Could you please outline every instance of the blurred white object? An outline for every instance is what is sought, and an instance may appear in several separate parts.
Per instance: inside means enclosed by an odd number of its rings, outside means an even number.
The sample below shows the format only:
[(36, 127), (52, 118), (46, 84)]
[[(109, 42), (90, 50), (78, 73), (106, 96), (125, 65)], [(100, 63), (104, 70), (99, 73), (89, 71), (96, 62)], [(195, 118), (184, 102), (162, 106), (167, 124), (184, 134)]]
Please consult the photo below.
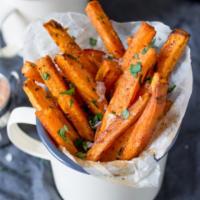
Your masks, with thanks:
[(10, 98), (10, 86), (9, 82), (5, 76), (1, 74), (0, 75), (0, 111), (4, 109), (7, 104)]
[(6, 45), (4, 48), (0, 49), (0, 57), (12, 57), (19, 53), (22, 47), (23, 32), (29, 23), (39, 18), (41, 18), (53, 12), (60, 12), (73, 11), (78, 12), (82, 14), (88, 0), (2, 0), (0, 8), (0, 28), (2, 32)]

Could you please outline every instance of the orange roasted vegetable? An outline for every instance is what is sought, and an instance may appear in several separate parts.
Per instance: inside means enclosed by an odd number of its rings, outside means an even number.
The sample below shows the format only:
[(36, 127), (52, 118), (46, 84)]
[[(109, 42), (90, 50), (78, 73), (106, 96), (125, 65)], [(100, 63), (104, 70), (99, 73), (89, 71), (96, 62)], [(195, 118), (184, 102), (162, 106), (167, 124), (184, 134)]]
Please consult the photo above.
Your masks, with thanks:
[(103, 41), (106, 48), (110, 54), (117, 58), (121, 58), (124, 54), (125, 50), (122, 43), (112, 25), (108, 17), (103, 10), (99, 2), (97, 1), (90, 1), (87, 6), (85, 10), (93, 25)]
[(96, 114), (99, 113), (103, 113), (107, 103), (104, 97), (103, 98), (98, 95), (96, 89), (96, 84), (93, 78), (80, 64), (73, 56), (69, 55), (56, 55), (55, 60), (55, 61), (59, 67), (63, 72), (66, 78), (75, 85), (79, 93), (88, 105), (92, 112)]
[(166, 83), (161, 81), (159, 74), (156, 73), (153, 78), (151, 85), (152, 89), (152, 95), (142, 115), (141, 115), (139, 119), (136, 123), (131, 133), (127, 143), (120, 157), (120, 159), (125, 160), (129, 160), (135, 157), (139, 156), (140, 153), (144, 150), (151, 140), (158, 121), (163, 114), (166, 103), (166, 99), (168, 86)]
[(56, 69), (55, 65), (54, 64), (49, 56), (47, 56), (38, 60), (36, 64), (39, 72), (49, 90), (56, 99), (57, 99), (58, 103), (63, 111), (67, 116), (77, 130), (81, 137), (88, 140), (93, 140), (93, 132), (89, 125), (86, 115), (81, 108), (76, 100), (73, 95), (75, 91), (75, 87), (69, 88), (68, 88), (60, 75)]
[(156, 33), (155, 29), (152, 26), (145, 22), (142, 22), (139, 28), (135, 34), (133, 36), (128, 47), (128, 48), (125, 53), (122, 60), (122, 69), (125, 70), (129, 67), (133, 59), (135, 59), (139, 58), (141, 54), (145, 53), (146, 50), (150, 47), (151, 47), (151, 43)]
[(115, 117), (108, 126), (100, 135), (95, 142), (91, 149), (88, 151), (87, 155), (87, 159), (95, 161), (100, 160), (101, 156), (105, 151), (111, 147), (114, 142), (128, 129), (132, 124), (134, 124), (139, 117), (142, 113), (149, 99), (149, 95), (148, 93), (141, 97), (140, 97), (136, 103), (127, 110), (127, 115), (125, 119), (121, 117), (115, 116)]
[(83, 54), (87, 56), (94, 64), (95, 62), (96, 68), (98, 70), (103, 60), (104, 55), (105, 57), (105, 52), (99, 50), (91, 49), (84, 49), (83, 52)]
[(115, 112), (118, 116), (120, 116), (122, 112), (128, 108), (130, 106), (137, 96), (140, 88), (140, 82), (143, 77), (144, 77), (148, 70), (149, 69), (153, 67), (156, 62), (157, 55), (155, 50), (151, 47), (146, 53), (140, 57), (140, 62), (136, 61), (136, 63), (130, 66), (130, 68), (124, 71), (124, 72), (120, 77), (117, 83), (117, 86), (109, 104), (105, 114), (104, 115), (100, 129), (101, 130), (97, 132), (95, 136), (95, 141), (99, 136), (100, 132), (104, 132), (106, 125), (107, 127), (109, 113)]
[(190, 37), (188, 33), (180, 29), (175, 29), (169, 36), (167, 41), (165, 42), (160, 51), (158, 58), (157, 68), (162, 78), (168, 79), (170, 74), (174, 69), (175, 66), (182, 55), (185, 49)]
[(88, 57), (86, 56), (85, 55), (82, 50), (79, 46), (75, 41), (75, 39), (68, 34), (67, 29), (63, 28), (59, 23), (53, 20), (51, 20), (44, 24), (45, 29), (48, 31), (48, 32), (54, 41), (63, 53), (73, 55), (81, 64), (86, 70), (94, 76), (95, 76), (97, 69), (96, 65), (92, 63)]
[(114, 86), (116, 82), (122, 73), (122, 72), (118, 63), (118, 62), (109, 59), (105, 59), (102, 63), (97, 73), (96, 77), (96, 81), (100, 81), (104, 82), (105, 86), (107, 91), (110, 91)]
[(41, 111), (36, 111), (36, 115), (53, 140), (55, 141), (58, 146), (62, 146), (64, 147), (73, 155), (77, 153), (77, 150), (71, 138), (71, 136), (74, 135), (74, 131), (75, 132), (72, 127), (66, 119), (63, 119), (63, 115), (61, 114), (59, 110), (51, 108), (47, 108), (49, 109), (39, 110)]
[(25, 78), (26, 77), (28, 79), (33, 80), (38, 82), (43, 83), (43, 81), (39, 73), (36, 68), (36, 65), (34, 63), (27, 61), (26, 61), (23, 66), (21, 71)]

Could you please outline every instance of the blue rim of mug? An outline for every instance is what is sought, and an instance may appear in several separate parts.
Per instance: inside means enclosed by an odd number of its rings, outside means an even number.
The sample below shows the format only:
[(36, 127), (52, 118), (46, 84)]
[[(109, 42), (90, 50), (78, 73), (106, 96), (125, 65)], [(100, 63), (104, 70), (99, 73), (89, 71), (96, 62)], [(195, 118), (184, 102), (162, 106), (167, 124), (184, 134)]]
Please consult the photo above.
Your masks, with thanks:
[[(53, 142), (46, 130), (44, 129), (42, 125), (38, 119), (36, 119), (36, 126), (37, 132), (39, 136), (40, 139), (45, 146), (52, 155), (61, 162), (72, 169), (73, 169), (79, 172), (83, 173), (88, 174), (81, 166), (76, 163), (65, 154), (61, 151), (58, 148)], [(154, 155), (154, 158), (157, 162), (161, 160), (161, 159), (167, 155), (170, 150), (174, 145), (180, 132), (179, 130), (178, 132), (169, 146), (166, 151), (161, 157), (157, 158)]]
[(81, 166), (76, 163), (60, 150), (59, 149), (53, 142), (46, 130), (44, 129), (42, 125), (38, 119), (36, 119), (36, 127), (38, 135), (40, 139), (45, 146), (48, 150), (54, 157), (65, 165), (79, 172), (86, 174), (88, 174)]

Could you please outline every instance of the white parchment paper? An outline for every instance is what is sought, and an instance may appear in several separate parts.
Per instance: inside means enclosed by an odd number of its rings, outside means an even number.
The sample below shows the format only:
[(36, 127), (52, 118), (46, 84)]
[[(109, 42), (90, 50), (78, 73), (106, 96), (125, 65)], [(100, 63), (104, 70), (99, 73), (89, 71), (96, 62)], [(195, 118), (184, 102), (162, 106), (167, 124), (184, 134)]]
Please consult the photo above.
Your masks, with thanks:
[[(134, 187), (157, 187), (159, 184), (159, 180), (162, 173), (160, 167), (160, 163), (155, 160), (161, 158), (168, 150), (173, 143), (176, 137), (187, 107), (192, 91), (192, 75), (190, 55), (190, 50), (188, 46), (186, 51), (177, 66), (176, 70), (174, 71), (170, 81), (171, 84), (176, 84), (176, 87), (170, 97), (174, 102), (170, 110), (166, 115), (159, 123), (156, 130), (156, 134), (157, 136), (147, 148), (140, 156), (129, 161), (115, 161), (104, 163), (81, 160), (72, 156), (65, 150), (63, 150), (66, 154), (68, 156), (83, 167), (88, 172), (92, 175), (96, 176), (116, 182)], [(39, 58), (48, 54), (52, 56), (59, 52), (59, 50), (43, 27), (42, 24), (50, 19), (54, 19), (64, 26), (69, 28), (69, 33), (76, 37), (76, 42), (83, 48), (91, 48), (89, 41), (90, 36), (98, 40), (96, 49), (105, 50), (101, 40), (85, 15), (74, 13), (56, 13), (45, 18), (32, 23), (28, 28), (25, 34), (23, 51), (22, 53), (25, 60), (34, 61)], [(140, 22), (135, 22), (121, 23), (113, 22), (114, 25), (122, 41), (124, 41), (124, 45), (126, 46), (126, 37), (132, 35), (139, 26)], [(157, 32), (156, 37), (156, 42), (155, 44), (159, 49), (166, 40), (171, 31), (169, 27), (159, 22), (148, 22), (154, 26)]]

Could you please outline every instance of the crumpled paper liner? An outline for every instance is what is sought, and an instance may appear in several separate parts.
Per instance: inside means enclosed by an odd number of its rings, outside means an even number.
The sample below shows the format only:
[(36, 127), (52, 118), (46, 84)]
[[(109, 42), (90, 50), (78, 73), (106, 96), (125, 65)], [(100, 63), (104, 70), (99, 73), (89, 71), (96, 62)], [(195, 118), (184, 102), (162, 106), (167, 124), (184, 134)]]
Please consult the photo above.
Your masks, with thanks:
[[(155, 160), (162, 157), (168, 150), (173, 143), (176, 137), (187, 107), (192, 91), (192, 73), (189, 47), (188, 46), (182, 58), (179, 62), (176, 69), (172, 74), (170, 82), (172, 84), (176, 84), (176, 87), (170, 97), (174, 102), (170, 110), (160, 121), (155, 133), (157, 136), (140, 156), (129, 161), (120, 161), (118, 160), (110, 162), (100, 163), (101, 162), (84, 161), (72, 156), (63, 148), (64, 153), (84, 168), (89, 174), (133, 187), (158, 187), (161, 173), (159, 163)], [(48, 54), (48, 55), (52, 56), (59, 52), (59, 50), (43, 27), (42, 24), (50, 19), (54, 19), (64, 26), (69, 28), (69, 33), (76, 37), (76, 42), (83, 48), (91, 48), (89, 42), (89, 38), (92, 37), (97, 39), (97, 45), (95, 48), (106, 51), (101, 40), (85, 15), (74, 13), (55, 13), (41, 20), (36, 21), (29, 26), (25, 34), (24, 41), (24, 45), (22, 54), (25, 60), (35, 61), (37, 59)], [(125, 46), (127, 47), (126, 42), (126, 37), (132, 35), (139, 26), (140, 22), (133, 22), (121, 23), (113, 22), (114, 26)], [(171, 31), (169, 27), (159, 22), (148, 22), (154, 26), (157, 32), (156, 37), (156, 42), (155, 44), (159, 49), (166, 40)]]

